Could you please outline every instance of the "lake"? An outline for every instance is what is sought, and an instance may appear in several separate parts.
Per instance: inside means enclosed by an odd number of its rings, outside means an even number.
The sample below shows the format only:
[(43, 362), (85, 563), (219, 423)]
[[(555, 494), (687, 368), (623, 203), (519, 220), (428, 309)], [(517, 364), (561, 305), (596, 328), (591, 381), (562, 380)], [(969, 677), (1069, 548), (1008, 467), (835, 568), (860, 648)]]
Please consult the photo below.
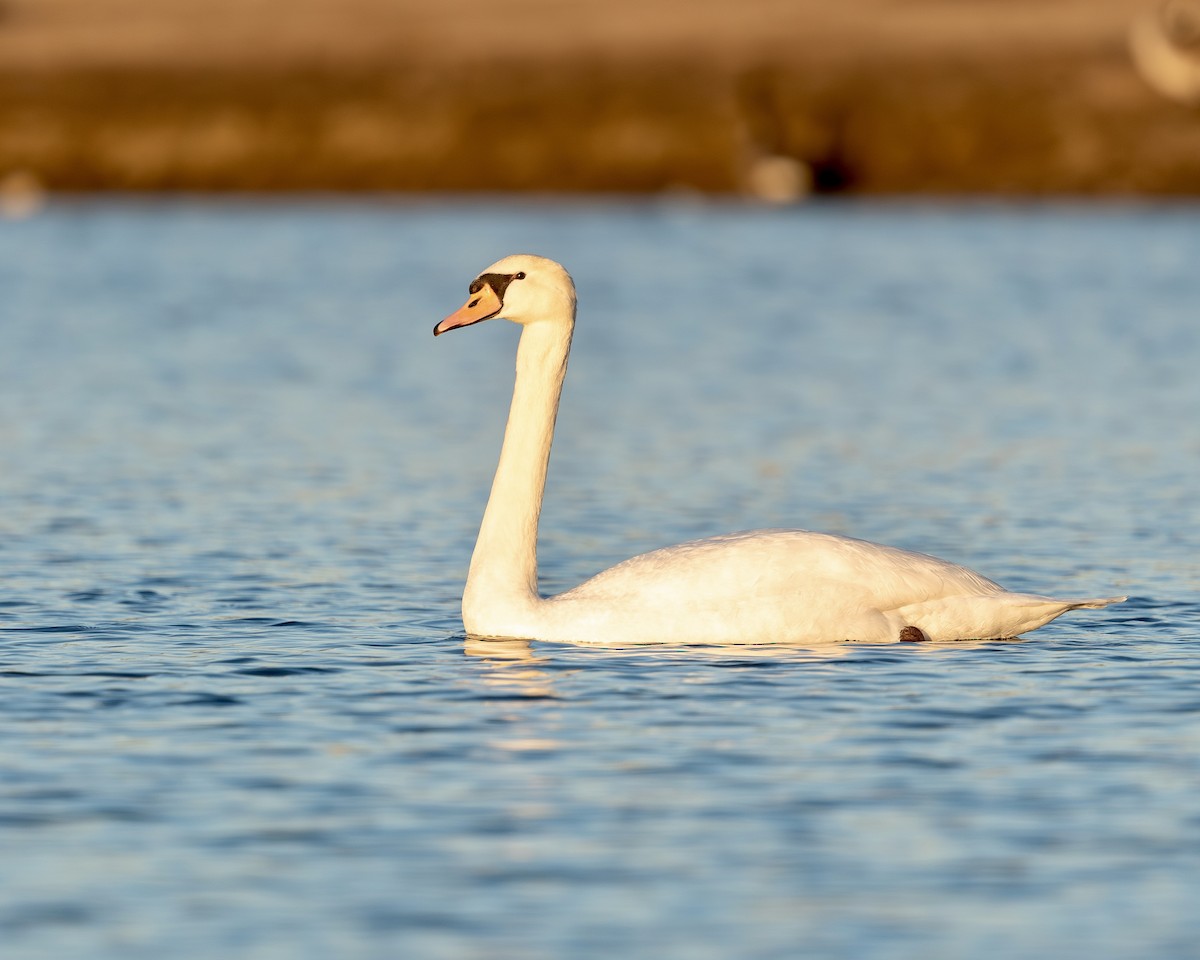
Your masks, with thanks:
[[(833, 204), (778, 210), (680, 199), (527, 204), (491, 199), (341, 202), (59, 201), (28, 220), (0, 222), (0, 931), (5, 958), (696, 958), (1134, 958), (1195, 956), (1200, 919), (1200, 207)], [(1080, 596), (1130, 594), (1126, 605), (1071, 614), (1018, 641), (894, 645), (596, 648), (465, 639), (457, 603), (507, 415), (517, 329), (500, 320), (434, 340), (431, 326), (461, 303), (477, 271), (513, 251), (561, 259), (576, 277), (581, 306), (541, 529), (542, 588), (558, 592), (622, 558), (665, 544), (737, 529), (793, 525), (880, 540), (962, 562), (1014, 589)]]

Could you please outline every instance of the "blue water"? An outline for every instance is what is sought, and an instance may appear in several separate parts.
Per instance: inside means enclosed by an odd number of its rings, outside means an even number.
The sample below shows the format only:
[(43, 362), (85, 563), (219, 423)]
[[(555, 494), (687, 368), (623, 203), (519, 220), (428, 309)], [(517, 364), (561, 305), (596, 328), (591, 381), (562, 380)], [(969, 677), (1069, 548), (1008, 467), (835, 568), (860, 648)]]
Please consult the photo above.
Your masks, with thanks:
[[(0, 228), (0, 937), (4, 958), (776, 958), (1195, 957), (1200, 929), (1200, 209), (821, 206), (782, 211), (678, 203), (539, 205), (463, 202), (266, 204), (66, 202)], [(431, 325), (460, 303), (474, 274), (504, 253), (534, 251), (565, 261), (579, 284), (581, 310), (541, 535), (544, 587), (557, 591), (632, 553), (695, 536), (761, 526), (806, 526), (881, 540), (962, 561), (1011, 587), (1073, 595), (1131, 594), (1125, 606), (1069, 616), (1017, 642), (771, 649), (598, 649), (464, 640), (456, 604), (506, 416), (516, 329), (497, 321), (434, 340)]]

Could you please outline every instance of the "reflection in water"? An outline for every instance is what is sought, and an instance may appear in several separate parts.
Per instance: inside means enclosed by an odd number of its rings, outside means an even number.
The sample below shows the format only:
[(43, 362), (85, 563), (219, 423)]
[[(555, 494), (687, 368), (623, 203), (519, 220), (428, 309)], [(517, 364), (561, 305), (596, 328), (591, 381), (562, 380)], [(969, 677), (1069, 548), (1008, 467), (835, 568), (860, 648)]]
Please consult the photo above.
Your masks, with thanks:
[(538, 669), (536, 665), (547, 662), (547, 658), (537, 654), (528, 640), (484, 639), (467, 637), (464, 644), (464, 651), (468, 656), (477, 658), (492, 668), (482, 675), (483, 683), (514, 695), (531, 698), (553, 698), (555, 695), (550, 684), (550, 675), (544, 670)]
[[(504, 701), (505, 736), (485, 741), (488, 748), (501, 755), (520, 755), (555, 752), (565, 745), (563, 741), (546, 734), (553, 724), (525, 716), (514, 708), (515, 703), (551, 701), (559, 698), (551, 683), (551, 674), (537, 665), (548, 662), (548, 658), (538, 655), (530, 642), (522, 640), (466, 638), (463, 651), (470, 657), (476, 658), (489, 668), (480, 675), (484, 686), (480, 699)], [(549, 813), (539, 806), (535, 818)], [(528, 812), (522, 816), (529, 818)]]
[(515, 639), (468, 637), (464, 640), (464, 654), (489, 663), (496, 671), (489, 681), (508, 683), (535, 680), (549, 682), (550, 674), (535, 667), (552, 663), (554, 651), (571, 652), (573, 661), (582, 656), (588, 662), (609, 658), (629, 659), (642, 657), (659, 661), (682, 660), (698, 662), (806, 662), (835, 661), (854, 656), (856, 651), (872, 648), (881, 648), (912, 653), (979, 650), (1002, 645), (1007, 646), (1024, 642), (1026, 638), (942, 641), (928, 641), (921, 643), (881, 642), (877, 643), (861, 642), (659, 645), (623, 643), (595, 644), (575, 644)]
[(471, 656), (487, 660), (534, 662), (544, 662), (545, 658), (535, 654), (531, 642), (527, 640), (468, 637), (464, 643), (464, 652)]

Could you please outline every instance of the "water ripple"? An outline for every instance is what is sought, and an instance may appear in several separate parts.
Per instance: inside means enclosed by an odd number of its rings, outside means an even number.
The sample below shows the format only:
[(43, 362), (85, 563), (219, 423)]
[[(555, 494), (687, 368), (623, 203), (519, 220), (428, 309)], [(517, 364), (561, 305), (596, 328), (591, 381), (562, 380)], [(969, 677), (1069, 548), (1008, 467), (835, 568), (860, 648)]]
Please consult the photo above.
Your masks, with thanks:
[[(180, 205), (64, 202), (21, 224), (0, 224), (0, 287), (4, 292), (0, 441), (0, 930), (5, 960), (65, 956), (105, 958), (608, 957), (1131, 958), (1187, 956), (1199, 940), (1200, 654), (1200, 448), (1184, 425), (1198, 420), (1194, 211), (823, 207), (781, 212), (669, 204), (527, 208), (470, 204)], [(513, 247), (553, 252), (573, 267), (583, 304), (544, 516), (543, 576), (565, 587), (634, 552), (724, 529), (799, 524), (879, 539), (964, 561), (1014, 587), (1078, 594), (1129, 592), (1128, 604), (1060, 620), (1021, 642), (721, 648), (593, 648), (464, 638), (457, 603), (511, 388), (513, 331), (488, 323), (449, 345), (427, 332), (474, 270)]]

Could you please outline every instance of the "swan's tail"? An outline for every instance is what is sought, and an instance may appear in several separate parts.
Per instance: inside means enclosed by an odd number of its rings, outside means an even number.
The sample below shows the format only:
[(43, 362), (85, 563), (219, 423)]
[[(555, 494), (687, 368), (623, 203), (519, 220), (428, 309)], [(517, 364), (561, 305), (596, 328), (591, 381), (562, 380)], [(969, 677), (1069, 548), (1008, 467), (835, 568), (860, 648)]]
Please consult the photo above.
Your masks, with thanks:
[(1097, 609), (1106, 607), (1111, 604), (1124, 601), (1128, 597), (1090, 598), (1079, 598), (1065, 599), (1023, 594), (1011, 594), (1008, 613), (1001, 619), (1008, 624), (1010, 632), (1005, 635), (1017, 636), (1041, 626), (1069, 611), (1079, 609)]
[(1042, 626), (1069, 611), (1082, 608), (1097, 609), (1123, 601), (1125, 597), (1063, 599), (1031, 594), (1002, 591), (992, 593), (941, 598), (901, 608), (896, 612), (903, 623), (916, 626), (932, 639), (988, 639), (1016, 637)]
[(1115, 603), (1120, 603), (1127, 600), (1128, 596), (1118, 596), (1116, 597), (1081, 599), (1073, 599), (1058, 601), (1064, 604), (1067, 610), (1080, 609), (1096, 609), (1103, 608)]

